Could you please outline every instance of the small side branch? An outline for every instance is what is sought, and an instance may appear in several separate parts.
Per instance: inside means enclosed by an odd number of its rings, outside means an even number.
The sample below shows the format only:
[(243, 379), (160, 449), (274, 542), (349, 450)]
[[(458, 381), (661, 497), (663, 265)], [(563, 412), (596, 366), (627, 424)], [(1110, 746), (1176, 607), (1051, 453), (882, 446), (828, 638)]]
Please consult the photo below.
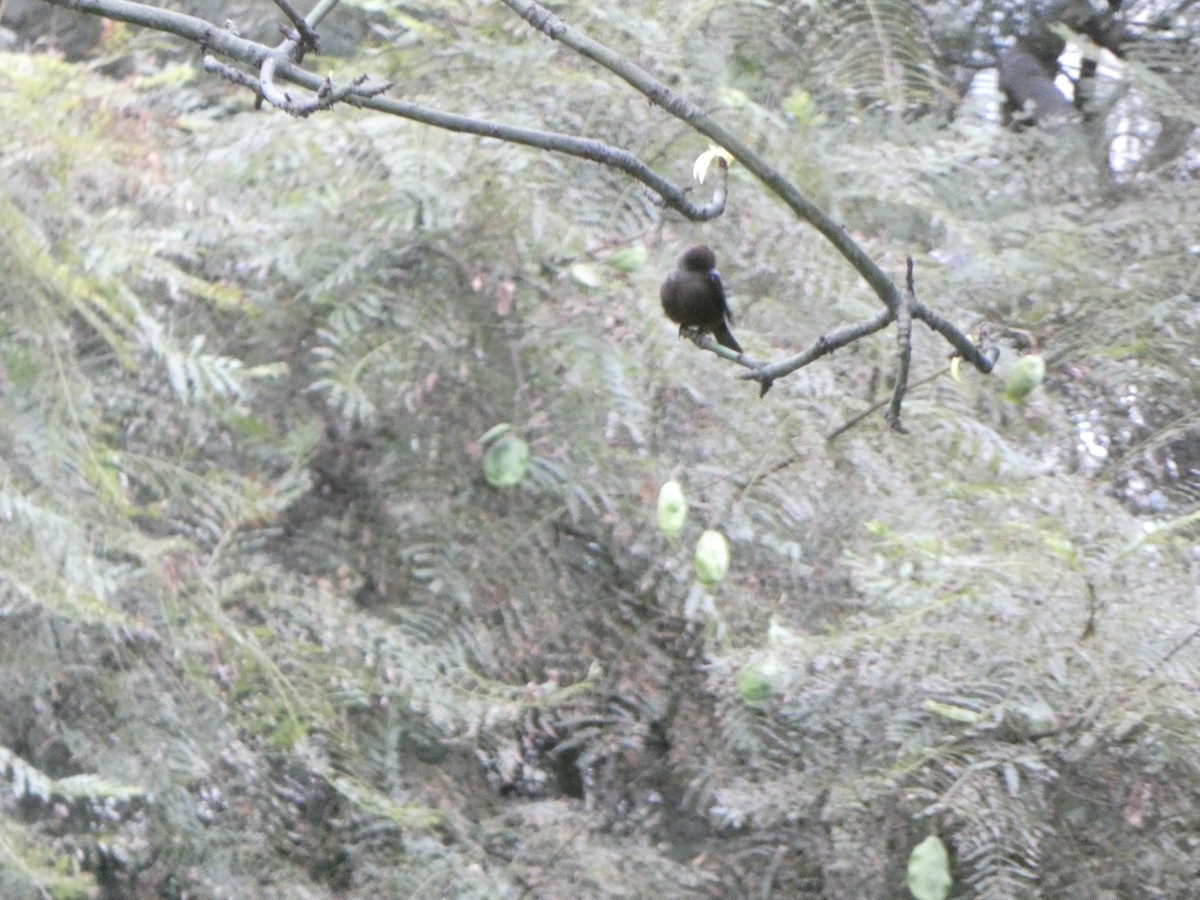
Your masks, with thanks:
[(817, 359), (868, 335), (886, 328), (895, 319), (891, 309), (883, 309), (868, 321), (844, 327), (820, 336), (810, 347), (798, 354), (771, 364), (756, 364), (744, 357), (738, 362), (749, 367), (751, 371), (738, 375), (739, 379), (759, 381), (761, 387), (760, 396), (768, 390), (775, 379), (785, 376), (809, 364)]
[(211, 56), (205, 56), (203, 63), (203, 70), (217, 76), (237, 86), (249, 89), (259, 95), (259, 83), (258, 79), (239, 70), (222, 63)]
[[(874, 403), (842, 424), (826, 435), (826, 442), (831, 443), (881, 409), (891, 404), (891, 398)], [(916, 381), (910, 386), (915, 388), (930, 383), (950, 373), (950, 367), (947, 366), (938, 371)]]
[(260, 71), (264, 77), (256, 78), (208, 56), (204, 59), (203, 66), (205, 71), (218, 76), (238, 86), (246, 88), (273, 105), (294, 116), (303, 118), (315, 112), (327, 109), (340, 102), (346, 102), (355, 97), (371, 97), (390, 89), (391, 83), (369, 84), (365, 75), (339, 88), (334, 88), (332, 81), (328, 78), (321, 84), (313, 98), (302, 101), (295, 100), (291, 96), (274, 85), (273, 76), (276, 65), (270, 58)]
[[(766, 394), (776, 379), (787, 375), (832, 352), (895, 322), (898, 362), (894, 388), (889, 400), (878, 403), (831, 434), (832, 440), (876, 410), (886, 406), (885, 419), (894, 430), (904, 432), (900, 416), (903, 401), (909, 388), (912, 350), (911, 341), (913, 319), (920, 319), (933, 327), (963, 352), (954, 354), (966, 359), (984, 373), (990, 372), (999, 356), (999, 349), (982, 341), (983, 346), (978, 346), (960, 333), (954, 326), (918, 302), (915, 292), (915, 264), (910, 256), (907, 261), (906, 291), (896, 309), (885, 308), (869, 320), (822, 335), (810, 347), (798, 354), (770, 364), (760, 362), (721, 347), (705, 335), (693, 336), (693, 340), (700, 346), (751, 370), (738, 376), (742, 380), (752, 380), (760, 382), (760, 397)], [(949, 372), (948, 368), (916, 383), (923, 384)]]
[(299, 46), (294, 59), (297, 63), (301, 62), (307, 49), (319, 54), (319, 36), (304, 18), (294, 8), (287, 0), (274, 0), (275, 4), (289, 20), (296, 33), (295, 37), (288, 35), (288, 40), (295, 40)]
[(378, 96), (393, 87), (391, 82), (370, 83), (368, 76), (362, 75), (342, 87), (335, 88), (331, 78), (327, 77), (317, 88), (314, 96), (304, 100), (296, 99), (275, 84), (275, 74), (280, 63), (279, 57), (273, 53), (264, 60), (257, 79), (221, 63), (211, 57), (206, 57), (203, 66), (205, 71), (216, 74), (236, 84), (249, 88), (273, 106), (295, 117), (304, 118), (318, 111), (329, 109), (338, 103)]
[(954, 348), (955, 354), (968, 362), (983, 374), (990, 374), (999, 356), (999, 349), (994, 346), (985, 348), (975, 344), (962, 332), (946, 319), (923, 304), (914, 300), (911, 305), (912, 317), (923, 322), (949, 342)]
[(896, 339), (898, 350), (898, 365), (892, 397), (886, 419), (893, 429), (901, 433), (905, 433), (900, 417), (903, 399), (907, 390), (912, 350), (911, 334), (912, 330), (912, 305), (915, 301), (914, 262), (910, 255), (907, 259), (906, 278), (906, 291), (897, 310), (896, 321)]

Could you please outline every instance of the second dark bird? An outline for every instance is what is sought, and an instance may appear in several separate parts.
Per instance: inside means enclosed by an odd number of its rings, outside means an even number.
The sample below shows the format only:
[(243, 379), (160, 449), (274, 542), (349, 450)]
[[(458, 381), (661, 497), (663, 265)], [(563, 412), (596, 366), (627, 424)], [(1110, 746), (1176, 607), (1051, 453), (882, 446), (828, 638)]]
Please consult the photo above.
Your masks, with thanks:
[(663, 309), (669, 319), (684, 328), (695, 328), (712, 333), (718, 343), (740, 354), (742, 350), (728, 327), (732, 320), (721, 277), (716, 268), (715, 253), (707, 245), (698, 245), (690, 248), (680, 256), (659, 291)]

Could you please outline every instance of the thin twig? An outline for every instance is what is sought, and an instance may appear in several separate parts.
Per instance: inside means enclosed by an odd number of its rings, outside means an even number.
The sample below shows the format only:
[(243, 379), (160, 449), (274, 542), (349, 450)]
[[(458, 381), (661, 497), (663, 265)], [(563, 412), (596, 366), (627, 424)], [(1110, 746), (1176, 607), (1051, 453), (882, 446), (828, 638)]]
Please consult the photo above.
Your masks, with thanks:
[(1200, 627), (1197, 627), (1178, 643), (1160, 660), (1159, 665), (1164, 664), (1169, 661), (1195, 639), (1200, 635)]
[[(832, 442), (879, 410), (890, 405), (891, 398), (884, 400), (879, 400), (826, 435), (826, 443)], [(950, 373), (950, 367), (946, 367), (915, 382), (910, 388), (920, 387)]]
[(300, 48), (297, 55), (296, 62), (302, 61), (304, 50), (309, 49), (319, 54), (319, 36), (287, 0), (274, 0), (274, 2), (289, 20), (298, 34)]
[(894, 319), (891, 309), (883, 309), (872, 318), (864, 322), (844, 327), (820, 336), (810, 347), (798, 354), (771, 364), (755, 366), (751, 372), (740, 374), (739, 379), (754, 380), (764, 384), (791, 373), (809, 364), (815, 360), (872, 333), (882, 330)]
[(912, 346), (911, 338), (912, 326), (912, 305), (915, 299), (914, 261), (910, 255), (907, 259), (906, 276), (906, 293), (897, 309), (896, 320), (896, 339), (898, 350), (898, 359), (897, 372), (890, 405), (886, 418), (892, 429), (905, 434), (901, 419), (901, 408), (908, 385), (908, 378), (911, 364)]

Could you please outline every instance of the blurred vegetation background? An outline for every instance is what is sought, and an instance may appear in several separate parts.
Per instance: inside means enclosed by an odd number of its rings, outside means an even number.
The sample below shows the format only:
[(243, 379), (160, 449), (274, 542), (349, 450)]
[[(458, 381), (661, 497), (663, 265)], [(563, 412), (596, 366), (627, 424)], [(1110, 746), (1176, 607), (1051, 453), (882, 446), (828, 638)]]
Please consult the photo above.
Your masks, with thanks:
[[(714, 246), (748, 354), (777, 359), (878, 308), (851, 268), (734, 164), (727, 214), (703, 226), (663, 214), (636, 183), (597, 166), (346, 108), (294, 121), (197, 70), (198, 51), (165, 37), (16, 1), (7, 7), (0, 77), (0, 774), (0, 894), (8, 898), (161, 897), (906, 897), (909, 853), (932, 833), (949, 848), (953, 897), (1200, 896), (1200, 632), (1196, 546), (1200, 300), (1197, 9), (1188, 2), (1121, 9), (1140, 30), (1095, 79), (1105, 114), (1047, 129), (1005, 130), (990, 69), (1031, 13), (1002, 3), (558, 3), (556, 12), (645, 67), (747, 137), (899, 277), (913, 255), (919, 296), (965, 330), (986, 326), (1004, 350), (996, 375), (948, 377), (946, 344), (917, 328), (913, 383), (900, 436), (875, 415), (830, 442), (828, 433), (889, 393), (895, 340), (880, 333), (780, 381), (763, 401), (732, 367), (680, 340), (658, 310), (658, 282), (685, 245)], [(363, 2), (334, 11), (315, 70), (393, 78), (397, 95), (449, 110), (602, 138), (683, 182), (706, 141), (492, 2)], [(503, 424), (530, 447), (529, 468), (514, 487), (484, 479), (485, 434)], [(274, 44), (279, 15), (266, 4), (205, 3), (190, 10)], [(733, 562), (718, 585), (698, 581), (691, 553), (706, 528), (727, 536)], [(684, 531), (668, 540), (655, 525), (660, 485), (680, 481), (691, 508)], [(1019, 404), (1003, 397), (1008, 370), (1029, 352), (1047, 359), (1047, 381)], [(1158, 135), (1185, 134), (1167, 154)]]

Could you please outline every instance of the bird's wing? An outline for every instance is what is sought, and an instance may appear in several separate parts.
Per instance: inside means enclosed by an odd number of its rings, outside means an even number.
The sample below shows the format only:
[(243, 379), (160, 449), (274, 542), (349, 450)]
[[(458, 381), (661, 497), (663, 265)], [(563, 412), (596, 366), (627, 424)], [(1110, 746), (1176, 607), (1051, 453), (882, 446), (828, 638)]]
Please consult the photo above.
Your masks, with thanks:
[(721, 306), (723, 310), (724, 318), (733, 324), (733, 317), (727, 301), (722, 279), (718, 270), (714, 268), (708, 273), (708, 277), (711, 283), (716, 287), (719, 294)]

